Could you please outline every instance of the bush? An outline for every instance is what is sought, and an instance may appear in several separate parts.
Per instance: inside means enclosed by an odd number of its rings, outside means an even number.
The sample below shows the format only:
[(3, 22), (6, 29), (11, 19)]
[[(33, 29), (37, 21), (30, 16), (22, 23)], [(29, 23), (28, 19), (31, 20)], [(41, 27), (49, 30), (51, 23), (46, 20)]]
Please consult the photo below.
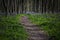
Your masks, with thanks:
[(45, 29), (43, 30), (47, 31), (50, 37), (54, 36), (56, 38), (53, 40), (60, 40), (60, 17), (59, 19), (60, 15), (60, 14), (42, 14), (38, 15), (30, 15), (28, 16), (29, 18), (32, 22), (33, 23), (39, 25), (39, 27)]
[(23, 25), (20, 24), (22, 23), (18, 22), (19, 20), (19, 16), (15, 16), (5, 17), (0, 16), (0, 40), (26, 40), (27, 38), (27, 34), (24, 28), (23, 29)]

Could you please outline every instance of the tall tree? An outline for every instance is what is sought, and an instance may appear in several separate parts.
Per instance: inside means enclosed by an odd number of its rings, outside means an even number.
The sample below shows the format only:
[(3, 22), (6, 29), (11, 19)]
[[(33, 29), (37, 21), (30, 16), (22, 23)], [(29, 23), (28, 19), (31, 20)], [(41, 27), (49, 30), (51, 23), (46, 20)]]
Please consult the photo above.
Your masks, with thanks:
[(6, 17), (7, 15), (7, 8), (6, 1), (4, 0), (2, 0), (3, 5), (5, 13)]

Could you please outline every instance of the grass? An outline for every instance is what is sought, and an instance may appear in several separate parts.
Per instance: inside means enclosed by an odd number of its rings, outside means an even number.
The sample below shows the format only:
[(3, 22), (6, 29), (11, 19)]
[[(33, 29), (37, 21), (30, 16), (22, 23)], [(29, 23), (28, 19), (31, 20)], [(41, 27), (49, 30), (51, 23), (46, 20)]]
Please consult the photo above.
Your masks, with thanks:
[(40, 28), (43, 28), (43, 30), (47, 31), (49, 36), (52, 37), (54, 37), (54, 40), (60, 40), (60, 14), (34, 14), (36, 15), (32, 14), (34, 15), (31, 14), (26, 15), (29, 17), (30, 21), (32, 21), (33, 24), (37, 24)]
[(17, 15), (15, 16), (10, 16), (6, 17), (4, 16), (0, 16), (0, 40), (27, 40), (27, 34), (24, 28), (23, 29), (23, 25), (21, 25), (20, 21), (19, 23), (20, 19), (19, 21), (20, 17), (21, 16)]
[(27, 40), (27, 34), (24, 28), (23, 29), (23, 24), (22, 26), (20, 22), (19, 22), (21, 17), (24, 16), (28, 16), (28, 17), (32, 23), (38, 25), (40, 27), (38, 28), (43, 28), (43, 30), (47, 31), (49, 36), (50, 37), (54, 37), (54, 40), (60, 40), (60, 14), (26, 14), (28, 15), (24, 14), (19, 14), (21, 15), (11, 16), (6, 17), (4, 16), (0, 16), (0, 40)]

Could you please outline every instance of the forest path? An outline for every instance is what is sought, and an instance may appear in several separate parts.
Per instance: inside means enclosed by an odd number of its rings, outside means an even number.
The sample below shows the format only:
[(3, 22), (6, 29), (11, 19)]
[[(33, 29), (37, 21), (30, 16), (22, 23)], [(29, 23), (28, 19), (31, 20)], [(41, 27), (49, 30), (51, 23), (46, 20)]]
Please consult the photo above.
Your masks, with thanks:
[(22, 16), (21, 18), (21, 22), (26, 30), (29, 36), (28, 35), (28, 40), (48, 40), (48, 37), (46, 33), (35, 25), (36, 24), (32, 24), (29, 20), (27, 16)]

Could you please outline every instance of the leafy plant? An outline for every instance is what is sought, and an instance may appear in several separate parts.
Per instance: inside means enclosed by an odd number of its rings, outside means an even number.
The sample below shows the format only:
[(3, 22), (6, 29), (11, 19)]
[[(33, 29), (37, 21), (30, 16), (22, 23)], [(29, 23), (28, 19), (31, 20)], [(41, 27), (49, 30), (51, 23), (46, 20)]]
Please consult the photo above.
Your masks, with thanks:
[(20, 16), (18, 15), (16, 16), (10, 16), (6, 17), (0, 16), (0, 40), (26, 40), (27, 38), (27, 34), (24, 28), (23, 29), (23, 25), (21, 25), (20, 21), (19, 23)]

